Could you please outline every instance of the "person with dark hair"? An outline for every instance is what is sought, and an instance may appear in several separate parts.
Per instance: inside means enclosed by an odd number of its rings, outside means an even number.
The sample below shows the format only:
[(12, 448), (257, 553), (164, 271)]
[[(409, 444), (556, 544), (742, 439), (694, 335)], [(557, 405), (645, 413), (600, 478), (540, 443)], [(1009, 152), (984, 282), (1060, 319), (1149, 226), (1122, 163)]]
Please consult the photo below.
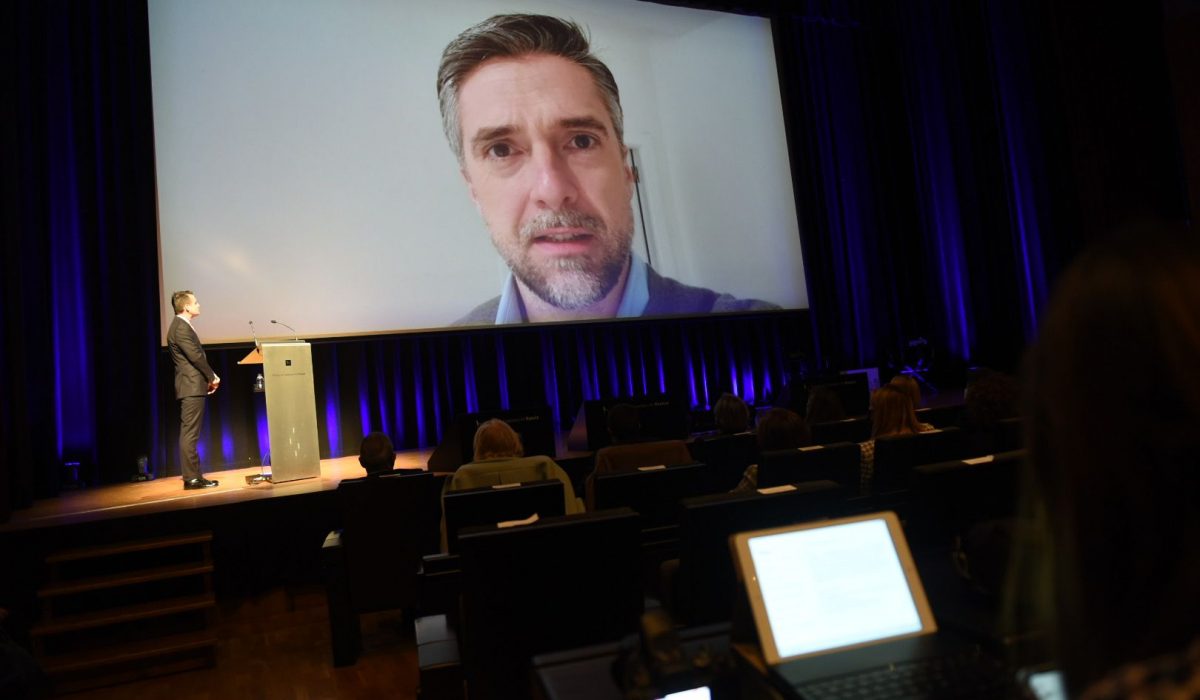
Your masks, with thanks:
[(372, 432), (365, 436), (360, 443), (360, 449), (359, 462), (369, 476), (390, 472), (394, 467), (396, 457), (393, 445), (389, 437), (381, 432)]
[(869, 493), (874, 475), (874, 462), (875, 442), (876, 438), (900, 435), (910, 435), (922, 432), (922, 425), (918, 420), (909, 395), (899, 387), (889, 384), (881, 387), (871, 394), (870, 405), (872, 429), (871, 439), (858, 444), (861, 452), (860, 473), (860, 489), (863, 494)]
[(1034, 547), (1017, 548), (1012, 601), (1017, 612), (1032, 602), (1035, 621), (1050, 632), (1070, 694), (1083, 700), (1107, 698), (1178, 698), (1200, 696), (1200, 513), (1200, 370), (1200, 250), (1195, 231), (1164, 226), (1138, 228), (1086, 250), (1061, 277), (1040, 327), (1040, 339), (1027, 357), (1026, 372), (1030, 382), (1029, 439), (1031, 454), (1026, 475), (1024, 510), (1038, 533)]
[(635, 443), (641, 440), (641, 424), (637, 407), (630, 404), (619, 403), (610, 407), (607, 412), (606, 423), (611, 443), (615, 445)]
[(500, 295), (482, 304), (460, 319), (457, 324), (496, 324), (601, 318), (774, 309), (778, 306), (757, 300), (742, 300), (663, 277), (631, 253), (634, 225), (631, 203), (634, 175), (628, 162), (619, 92), (611, 70), (591, 52), (588, 38), (579, 24), (545, 15), (509, 14), (494, 16), (461, 32), (444, 50), (437, 74), (437, 91), (444, 130), (470, 194), (491, 233), (492, 242), (512, 272)]
[(744, 432), (749, 428), (750, 411), (745, 402), (739, 397), (727, 392), (719, 397), (713, 408), (714, 421), (721, 435), (731, 435)]
[(827, 386), (817, 386), (812, 388), (808, 394), (805, 409), (805, 421), (810, 425), (844, 420), (846, 416), (844, 407), (840, 398), (837, 393)]
[(199, 455), (197, 448), (207, 395), (214, 393), (219, 388), (221, 380), (208, 364), (204, 350), (192, 322), (201, 312), (200, 302), (189, 289), (172, 293), (172, 307), (176, 314), (167, 332), (167, 344), (174, 366), (174, 391), (180, 406), (180, 433), (181, 475), (186, 490), (216, 487), (220, 482), (204, 478), (201, 473)]
[[(793, 411), (777, 407), (769, 410), (758, 422), (756, 431), (759, 453), (804, 447), (811, 444), (811, 431), (803, 417)], [(741, 481), (733, 492), (751, 491), (757, 488), (757, 480), (758, 464), (752, 464), (746, 470)]]

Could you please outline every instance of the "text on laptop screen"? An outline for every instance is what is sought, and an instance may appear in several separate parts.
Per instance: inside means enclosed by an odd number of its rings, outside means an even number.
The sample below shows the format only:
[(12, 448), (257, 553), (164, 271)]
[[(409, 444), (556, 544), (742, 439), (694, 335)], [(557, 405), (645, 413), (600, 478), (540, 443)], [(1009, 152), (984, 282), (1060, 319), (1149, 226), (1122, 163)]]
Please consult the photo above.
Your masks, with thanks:
[(920, 615), (886, 522), (879, 519), (756, 537), (748, 543), (775, 645), (781, 659), (919, 632), (922, 628)]

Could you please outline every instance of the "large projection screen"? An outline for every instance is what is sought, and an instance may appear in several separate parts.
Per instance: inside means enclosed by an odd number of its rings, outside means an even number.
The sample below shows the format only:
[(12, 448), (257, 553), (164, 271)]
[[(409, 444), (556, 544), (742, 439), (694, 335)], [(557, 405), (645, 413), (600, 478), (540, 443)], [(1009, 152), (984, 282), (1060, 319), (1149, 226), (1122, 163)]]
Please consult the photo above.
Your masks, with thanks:
[(278, 319), (309, 339), (448, 327), (476, 305), (499, 294), (508, 274), (471, 199), (441, 128), (434, 81), (441, 51), (460, 31), (492, 15), (507, 12), (543, 13), (573, 19), (590, 30), (593, 52), (611, 68), (621, 91), (626, 137), (641, 176), (633, 206), (637, 227), (633, 250), (658, 272), (681, 282), (796, 309), (808, 306), (770, 23), (766, 19), (622, 0), (538, 2), (366, 0), (149, 0), (163, 333), (172, 315), (168, 298), (174, 289), (192, 289), (203, 303), (202, 331), (207, 343), (247, 341), (252, 320), (261, 335), (291, 335), (268, 321)]

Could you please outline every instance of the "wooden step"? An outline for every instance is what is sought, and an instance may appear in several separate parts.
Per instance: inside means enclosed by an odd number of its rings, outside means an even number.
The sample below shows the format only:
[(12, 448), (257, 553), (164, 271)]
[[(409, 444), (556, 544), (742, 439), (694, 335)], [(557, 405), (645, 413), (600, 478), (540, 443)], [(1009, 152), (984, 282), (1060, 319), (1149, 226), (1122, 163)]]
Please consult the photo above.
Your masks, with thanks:
[(36, 625), (29, 631), (32, 637), (43, 637), (68, 632), (94, 628), (136, 620), (159, 617), (215, 607), (215, 597), (211, 594), (198, 595), (151, 601), (130, 606), (125, 606), (63, 617)]
[(49, 584), (39, 589), (37, 593), (38, 597), (43, 599), (75, 594), (90, 591), (107, 589), (156, 581), (211, 573), (214, 565), (207, 563), (186, 563), (182, 564), (133, 571)]
[(54, 564), (110, 556), (132, 552), (153, 550), (192, 544), (211, 542), (212, 536), (211, 532), (203, 532), (181, 535), (176, 535), (84, 547), (65, 550), (49, 555), (45, 560), (47, 564)]
[(206, 630), (198, 632), (162, 637), (124, 645), (110, 646), (78, 653), (44, 657), (39, 662), (46, 673), (53, 675), (99, 668), (116, 664), (170, 655), (193, 650), (199, 650), (216, 646), (217, 640), (214, 632)]

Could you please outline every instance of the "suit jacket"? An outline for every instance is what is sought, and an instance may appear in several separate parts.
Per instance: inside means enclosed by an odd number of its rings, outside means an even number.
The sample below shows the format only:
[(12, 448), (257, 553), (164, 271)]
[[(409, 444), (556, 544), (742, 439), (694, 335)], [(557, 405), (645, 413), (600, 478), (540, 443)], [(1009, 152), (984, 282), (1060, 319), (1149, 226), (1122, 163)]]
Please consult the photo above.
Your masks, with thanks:
[[(649, 300), (642, 314), (644, 317), (683, 314), (762, 311), (779, 309), (779, 305), (755, 299), (738, 299), (728, 294), (721, 294), (708, 289), (686, 285), (657, 273), (652, 267), (646, 266)], [(494, 324), (500, 300), (499, 296), (483, 303), (455, 322), (454, 325), (473, 325)]]
[(170, 325), (167, 336), (168, 348), (174, 363), (175, 375), (175, 394), (177, 399), (194, 396), (204, 396), (208, 394), (209, 385), (216, 375), (207, 362), (206, 356), (198, 335), (189, 323), (176, 316)]

